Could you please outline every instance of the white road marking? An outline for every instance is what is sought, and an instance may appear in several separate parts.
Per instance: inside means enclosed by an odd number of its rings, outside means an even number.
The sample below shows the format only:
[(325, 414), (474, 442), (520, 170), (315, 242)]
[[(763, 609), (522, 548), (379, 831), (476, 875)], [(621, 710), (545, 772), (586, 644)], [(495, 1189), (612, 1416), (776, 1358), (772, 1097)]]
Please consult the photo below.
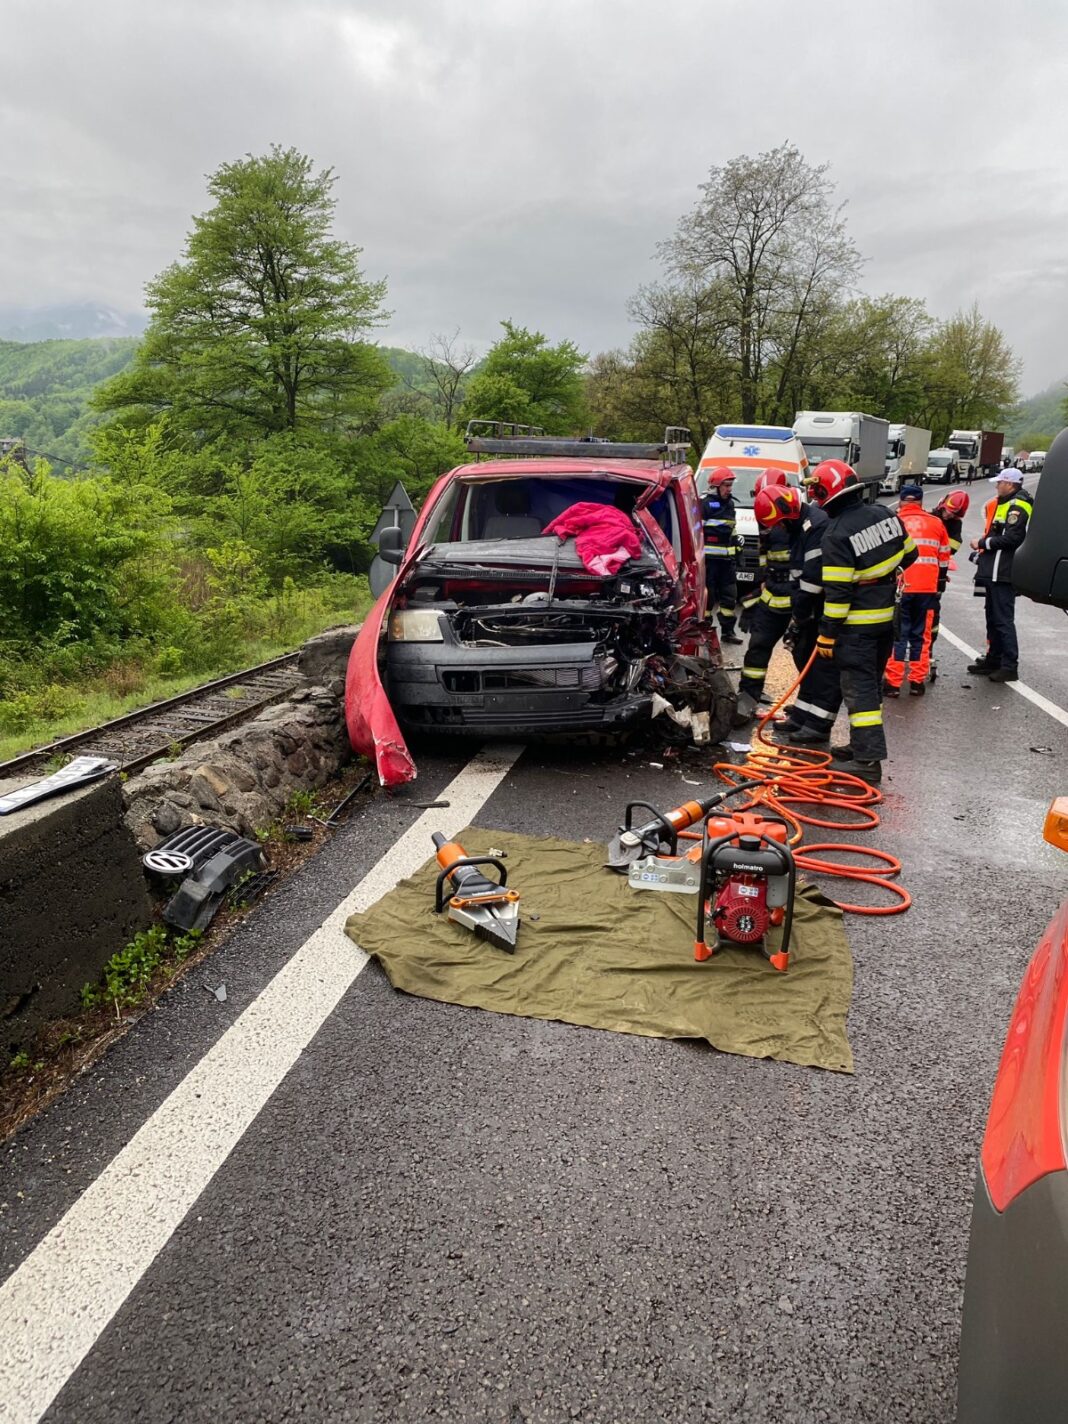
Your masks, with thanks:
[(433, 829), (452, 836), (470, 822), (509, 772), (523, 748), (508, 746), (480, 751), (440, 795), (449, 808), (424, 812), (311, 936), (153, 1114), (0, 1289), (0, 1419), (6, 1424), (33, 1424), (40, 1419), (367, 962), (367, 956), (343, 934), (348, 915), (367, 908), (428, 859)]
[[(1045, 712), (1064, 726), (1068, 728), (1068, 712), (1020, 680), (999, 685), (1009, 688)], [(940, 628), (940, 635), (972, 659), (980, 657), (979, 651), (965, 642), (949, 630), (943, 622)]]

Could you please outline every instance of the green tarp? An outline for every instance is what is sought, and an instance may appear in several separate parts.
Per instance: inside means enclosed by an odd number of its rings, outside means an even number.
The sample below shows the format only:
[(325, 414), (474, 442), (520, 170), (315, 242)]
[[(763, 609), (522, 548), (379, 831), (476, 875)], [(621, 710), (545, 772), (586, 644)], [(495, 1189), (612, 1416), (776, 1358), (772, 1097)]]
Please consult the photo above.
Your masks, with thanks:
[(697, 898), (691, 895), (631, 890), (625, 878), (604, 869), (605, 847), (468, 827), (457, 838), (469, 854), (487, 854), (493, 847), (506, 852), (510, 884), (521, 892), (517, 953), (510, 956), (433, 911), (436, 860), (399, 884), (368, 911), (349, 917), (347, 934), (381, 963), (393, 987), (422, 997), (495, 1011), (649, 1036), (703, 1039), (722, 1051), (852, 1072), (852, 1056), (844, 1028), (852, 991), (852, 963), (840, 912), (810, 887), (797, 897), (790, 968), (784, 974), (773, 970), (758, 950), (730, 947), (702, 964), (692, 958)]

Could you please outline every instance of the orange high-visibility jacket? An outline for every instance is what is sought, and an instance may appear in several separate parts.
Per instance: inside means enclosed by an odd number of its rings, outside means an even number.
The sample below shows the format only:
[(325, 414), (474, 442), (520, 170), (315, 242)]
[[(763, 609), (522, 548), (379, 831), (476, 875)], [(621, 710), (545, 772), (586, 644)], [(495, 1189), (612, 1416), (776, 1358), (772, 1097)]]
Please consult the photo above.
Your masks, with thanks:
[(918, 558), (900, 574), (902, 593), (933, 593), (938, 591), (940, 573), (947, 569), (952, 554), (945, 525), (934, 515), (925, 511), (918, 503), (906, 502), (899, 505), (898, 516), (917, 546)]

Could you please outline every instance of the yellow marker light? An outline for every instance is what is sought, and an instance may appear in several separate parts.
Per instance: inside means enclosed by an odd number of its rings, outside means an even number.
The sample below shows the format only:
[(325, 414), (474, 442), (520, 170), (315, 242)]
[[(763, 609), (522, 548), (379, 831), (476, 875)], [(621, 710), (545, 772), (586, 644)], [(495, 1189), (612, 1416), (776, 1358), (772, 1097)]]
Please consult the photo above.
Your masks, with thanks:
[(1048, 811), (1044, 825), (1043, 836), (1046, 841), (1060, 850), (1068, 852), (1068, 797), (1059, 797), (1052, 802)]

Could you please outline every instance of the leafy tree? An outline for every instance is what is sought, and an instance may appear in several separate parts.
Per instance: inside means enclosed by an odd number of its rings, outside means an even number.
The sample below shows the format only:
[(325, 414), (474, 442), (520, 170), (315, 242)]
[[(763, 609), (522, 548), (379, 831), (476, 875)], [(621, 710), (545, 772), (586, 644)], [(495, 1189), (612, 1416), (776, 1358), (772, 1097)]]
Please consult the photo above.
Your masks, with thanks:
[(472, 347), (459, 345), (459, 329), (450, 336), (434, 334), (427, 349), (420, 353), (423, 365), (424, 388), (430, 387), (434, 404), (444, 425), (450, 429), (453, 425), (458, 411), (463, 401), (466, 377), (476, 364), (476, 353)]
[(1017, 403), (1020, 365), (1000, 329), (983, 318), (976, 304), (967, 311), (961, 311), (937, 327), (923, 354), (923, 397), (919, 410), (922, 424), (931, 428), (937, 439), (945, 439), (952, 428), (997, 428)]
[(660, 249), (672, 277), (719, 288), (730, 312), (731, 351), (737, 363), (739, 414), (746, 422), (758, 418), (765, 370), (771, 361), (778, 364), (779, 403), (792, 378), (792, 369), (811, 314), (832, 293), (850, 284), (859, 270), (860, 258), (846, 231), (841, 208), (832, 205), (833, 187), (827, 176), (827, 165), (811, 167), (792, 144), (786, 144), (753, 158), (743, 154), (722, 167), (713, 167), (695, 209), (680, 221), (674, 238)]
[(543, 427), (548, 433), (572, 433), (584, 427), (587, 418), (582, 373), (587, 357), (568, 339), (551, 346), (546, 336), (503, 321), (505, 335), (491, 347), (477, 374), (470, 381), (460, 414), (461, 420), (480, 418), (522, 422)]
[(275, 145), (267, 155), (225, 164), (207, 181), (214, 207), (195, 219), (182, 257), (147, 286), (146, 302), (153, 316), (132, 367), (105, 386), (96, 399), (99, 410), (126, 411), (143, 422), (168, 411), (173, 429), (194, 445), (218, 439), (234, 442), (305, 430), (334, 432), (357, 428), (366, 421), (379, 392), (389, 384), (388, 367), (377, 349), (358, 338), (381, 320), (385, 283), (365, 280), (358, 265), (359, 249), (330, 236), (335, 204), (333, 170), (314, 171), (309, 157)]

